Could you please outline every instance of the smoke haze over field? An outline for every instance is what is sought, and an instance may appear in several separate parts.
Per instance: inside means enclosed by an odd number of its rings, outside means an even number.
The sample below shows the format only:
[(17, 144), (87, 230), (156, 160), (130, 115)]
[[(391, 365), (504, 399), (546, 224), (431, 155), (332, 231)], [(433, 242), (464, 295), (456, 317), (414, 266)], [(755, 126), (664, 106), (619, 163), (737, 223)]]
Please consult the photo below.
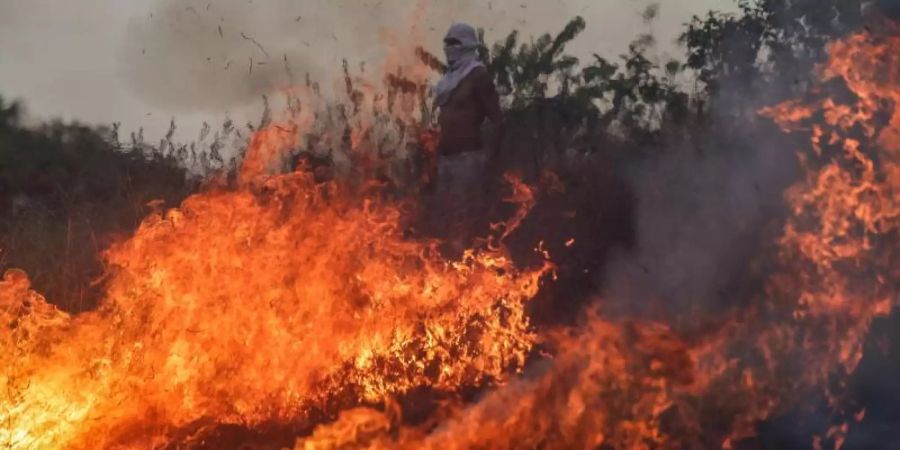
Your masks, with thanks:
[[(337, 445), (347, 448), (774, 448), (840, 448), (849, 431), (900, 423), (892, 385), (900, 366), (872, 325), (892, 314), (888, 327), (899, 329), (900, 251), (900, 79), (900, 28), (846, 0), (769, 3), (730, 22), (705, 11), (734, 6), (731, 0), (5, 0), (0, 4), (0, 267), (0, 293), (0, 345), (0, 447), (69, 448), (304, 448)], [(457, 20), (485, 28), (489, 45), (517, 29), (522, 52), (497, 58), (498, 85), (510, 89), (505, 128), (503, 148), (476, 179), (453, 179), (458, 159), (444, 138), (482, 105), (442, 111), (440, 134), (426, 128), (425, 91), (438, 76), (422, 65), (388, 78), (381, 69), (401, 67), (417, 44), (440, 56), (441, 34)], [(139, 126), (153, 146), (116, 147), (100, 131), (46, 121), (53, 116), (94, 124), (122, 122), (122, 139)], [(656, 72), (647, 68), (685, 57), (673, 41), (694, 13), (709, 19), (689, 33), (692, 67), (701, 67), (702, 85), (674, 64)], [(635, 37), (639, 45), (619, 68), (598, 60), (569, 84), (575, 55), (589, 61), (592, 53), (617, 63)], [(308, 75), (318, 83), (326, 103), (302, 89)], [(30, 113), (23, 124), (7, 99), (21, 99)], [(535, 37), (559, 30), (572, 23), (549, 48)], [(859, 378), (867, 362), (874, 360), (878, 376)], [(173, 116), (179, 132), (159, 141)], [(299, 86), (300, 95), (278, 95), (288, 86)]]
[(603, 298), (616, 302), (607, 306), (609, 311), (650, 316), (658, 320), (677, 318), (688, 320), (732, 307), (748, 281), (747, 271), (754, 258), (761, 254), (760, 246), (771, 237), (765, 228), (786, 212), (782, 192), (799, 176), (796, 154), (787, 150), (791, 144), (774, 127), (769, 134), (758, 124), (737, 126), (720, 121), (721, 129), (728, 129), (729, 140), (706, 138), (699, 144), (706, 150), (700, 155), (693, 146), (682, 145), (667, 149), (664, 155), (648, 164), (643, 164), (628, 176), (638, 198), (636, 251), (614, 262), (604, 278), (609, 281)]
[[(219, 121), (226, 113), (239, 120), (255, 117), (260, 107), (259, 96), (287, 83), (284, 57), (298, 79), (308, 72), (324, 80), (340, 68), (340, 61), (377, 63), (384, 45), (379, 33), (386, 28), (404, 26), (416, 2), (409, 0), (354, 1), (224, 0), (140, 0), (136, 1), (88, 0), (69, 2), (58, 0), (0, 0), (0, 96), (21, 98), (35, 117), (59, 116), (94, 123), (121, 121), (126, 131), (145, 125), (149, 137), (158, 137), (172, 116), (192, 137), (201, 120)], [(425, 47), (437, 52), (441, 35), (448, 24), (459, 19), (486, 28), (488, 42), (494, 42), (516, 28), (526, 37), (559, 30), (573, 15), (584, 15), (589, 29), (571, 46), (572, 53), (583, 56), (595, 52), (612, 57), (624, 51), (629, 40), (649, 28), (642, 24), (639, 14), (649, 1), (497, 1), (455, 0), (426, 3), (422, 29), (426, 37)], [(676, 52), (672, 42), (689, 16), (710, 10), (734, 8), (730, 0), (681, 0), (664, 2), (658, 21), (652, 27), (665, 51)]]

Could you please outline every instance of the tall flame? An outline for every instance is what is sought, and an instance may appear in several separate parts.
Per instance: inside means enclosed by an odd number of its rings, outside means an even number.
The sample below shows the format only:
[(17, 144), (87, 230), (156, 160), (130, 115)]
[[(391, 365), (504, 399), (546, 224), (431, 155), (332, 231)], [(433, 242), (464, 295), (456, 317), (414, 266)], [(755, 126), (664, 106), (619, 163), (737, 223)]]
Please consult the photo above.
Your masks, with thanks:
[[(842, 80), (852, 97), (788, 102), (762, 111), (787, 131), (809, 131), (812, 148), (799, 154), (808, 174), (785, 194), (792, 210), (777, 241), (779, 250), (761, 295), (705, 335), (681, 335), (666, 323), (613, 323), (598, 309), (586, 312), (583, 325), (535, 335), (524, 309), (550, 267), (518, 270), (501, 247), (468, 251), (460, 262), (443, 260), (432, 241), (404, 237), (400, 205), (373, 192), (339, 182), (320, 182), (304, 171), (272, 176), (270, 164), (316, 124), (313, 115), (298, 114), (257, 131), (235, 188), (215, 187), (193, 196), (176, 209), (148, 217), (132, 238), (108, 249), (109, 275), (105, 297), (98, 310), (73, 316), (57, 310), (30, 288), (26, 274), (10, 270), (0, 282), (0, 445), (8, 448), (155, 448), (202, 441), (208, 428), (230, 424), (249, 427), (289, 423), (313, 432), (295, 443), (298, 449), (343, 448), (729, 448), (753, 433), (755, 423), (796, 404), (805, 393), (824, 391), (840, 414), (843, 402), (827, 381), (852, 372), (860, 362), (863, 342), (872, 319), (890, 313), (898, 300), (900, 217), (900, 38), (863, 33), (832, 43), (821, 81)], [(430, 423), (412, 427), (397, 414), (374, 408), (419, 385), (452, 392), (486, 384), (499, 386), (472, 404), (449, 403)], [(371, 137), (374, 117), (362, 114), (349, 124), (351, 149), (361, 149)], [(385, 101), (367, 84), (354, 91), (369, 106)], [(514, 179), (514, 199), (529, 208), (536, 198)], [(525, 359), (538, 342), (551, 359), (525, 367)], [(524, 217), (522, 211), (494, 229), (506, 236)], [(840, 425), (827, 433), (839, 448), (847, 427)], [(415, 95), (403, 99), (408, 115)]]
[(379, 402), (420, 385), (448, 391), (502, 380), (522, 367), (535, 338), (529, 327), (523, 304), (536, 293), (539, 280), (549, 267), (518, 271), (502, 249), (469, 251), (461, 261), (445, 261), (432, 241), (404, 239), (399, 205), (336, 182), (319, 184), (305, 171), (267, 176), (268, 161), (292, 146), (304, 122), (298, 120), (261, 129), (253, 137), (237, 189), (216, 188), (190, 197), (177, 209), (148, 217), (132, 238), (109, 249), (105, 255), (111, 268), (105, 299), (98, 311), (72, 316), (56, 310), (30, 289), (24, 273), (10, 272), (0, 282), (0, 424), (0, 444), (7, 448), (150, 448), (189, 437), (208, 426), (235, 424), (250, 427), (266, 423), (303, 423), (340, 407)]
[[(852, 103), (842, 103), (831, 97), (811, 103), (792, 101), (761, 111), (788, 131), (811, 131), (812, 148), (799, 154), (808, 174), (787, 192), (786, 199), (793, 209), (777, 242), (780, 249), (764, 291), (749, 307), (732, 315), (710, 334), (680, 337), (665, 324), (613, 323), (594, 311), (582, 327), (542, 336), (545, 346), (555, 349), (551, 367), (498, 389), (475, 404), (452, 409), (444, 421), (432, 427), (407, 428), (389, 416), (367, 408), (346, 411), (334, 424), (320, 427), (312, 435), (297, 442), (296, 449), (366, 448), (585, 448), (647, 449), (664, 448), (730, 448), (753, 434), (757, 423), (780, 411), (800, 406), (809, 393), (822, 392), (839, 415), (859, 412), (845, 411), (839, 395), (829, 387), (830, 376), (845, 377), (856, 368), (862, 355), (862, 344), (873, 318), (889, 314), (898, 302), (900, 211), (897, 200), (900, 193), (900, 110), (900, 38), (861, 33), (831, 44), (829, 59), (822, 69), (822, 84), (840, 78), (853, 95)], [(827, 436), (839, 449), (849, 426), (845, 423), (828, 430)]]

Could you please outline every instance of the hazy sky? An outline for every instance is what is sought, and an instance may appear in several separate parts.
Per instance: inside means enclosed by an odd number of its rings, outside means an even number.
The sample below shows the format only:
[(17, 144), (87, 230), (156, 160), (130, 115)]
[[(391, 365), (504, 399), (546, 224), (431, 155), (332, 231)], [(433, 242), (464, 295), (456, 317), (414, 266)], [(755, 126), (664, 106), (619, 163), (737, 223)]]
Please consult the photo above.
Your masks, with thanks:
[[(283, 81), (285, 56), (295, 74), (312, 73), (321, 80), (340, 68), (340, 60), (377, 62), (384, 46), (380, 33), (386, 28), (403, 28), (417, 1), (407, 0), (0, 0), (0, 96), (24, 99), (32, 118), (62, 117), (92, 123), (122, 122), (127, 131), (143, 125), (149, 138), (158, 139), (172, 116), (191, 137), (203, 119), (216, 123), (227, 115), (239, 120), (255, 115), (261, 104), (259, 96)], [(569, 49), (580, 56), (596, 52), (612, 58), (623, 51), (633, 36), (648, 31), (639, 14), (650, 2), (641, 0), (423, 0), (424, 46), (438, 52), (441, 36), (451, 21), (465, 21), (487, 29), (487, 42), (494, 42), (516, 28), (525, 36), (557, 31), (574, 15), (583, 15), (589, 27)], [(665, 0), (660, 2), (660, 17), (651, 27), (661, 43), (659, 58), (679, 52), (672, 42), (690, 16), (712, 9), (732, 10), (733, 0)], [(254, 66), (252, 74), (248, 71), (252, 57)]]

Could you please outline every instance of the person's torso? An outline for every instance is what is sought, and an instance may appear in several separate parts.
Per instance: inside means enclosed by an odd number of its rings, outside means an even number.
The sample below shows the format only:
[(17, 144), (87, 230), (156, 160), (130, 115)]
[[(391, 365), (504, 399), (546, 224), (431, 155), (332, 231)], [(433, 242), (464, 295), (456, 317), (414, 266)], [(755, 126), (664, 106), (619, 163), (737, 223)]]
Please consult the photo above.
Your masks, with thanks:
[(475, 69), (466, 76), (452, 92), (446, 104), (440, 106), (439, 123), (441, 130), (441, 138), (438, 152), (443, 155), (448, 155), (480, 150), (482, 146), (481, 128), (486, 116), (482, 99), (478, 98), (479, 92), (477, 83), (481, 81), (479, 77), (486, 76), (485, 68), (481, 67)]

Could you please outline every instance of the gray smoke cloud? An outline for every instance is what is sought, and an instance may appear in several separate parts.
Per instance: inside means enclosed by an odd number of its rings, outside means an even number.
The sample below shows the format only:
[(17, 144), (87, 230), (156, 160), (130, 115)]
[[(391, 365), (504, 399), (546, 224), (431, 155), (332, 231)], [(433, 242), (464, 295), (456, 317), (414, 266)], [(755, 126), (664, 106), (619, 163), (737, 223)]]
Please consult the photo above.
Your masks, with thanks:
[[(409, 39), (407, 20), (417, 2), (413, 0), (93, 0), (0, 0), (0, 96), (23, 99), (33, 117), (75, 119), (95, 124), (121, 122), (124, 131), (144, 127), (147, 136), (161, 137), (173, 116), (179, 125), (178, 139), (191, 139), (204, 121), (217, 122), (226, 114), (239, 122), (258, 118), (261, 102), (259, 96), (281, 88), (287, 78), (283, 60), (285, 54), (297, 79), (309, 72), (327, 88), (338, 77), (342, 58), (348, 59), (355, 68), (361, 60), (374, 69), (385, 46), (379, 32), (392, 27)], [(571, 0), (523, 0), (512, 2), (493, 0), (426, 0), (420, 24), (422, 35), (420, 44), (439, 54), (441, 36), (452, 21), (465, 21), (486, 29), (487, 42), (495, 42), (516, 28), (523, 38), (560, 30), (574, 15), (583, 15), (589, 27), (569, 48), (574, 54), (589, 59), (592, 52), (614, 58), (637, 33), (646, 31), (639, 14), (651, 0), (621, 1)], [(691, 14), (701, 14), (710, 9), (733, 9), (733, 0), (672, 0), (662, 3), (659, 19), (652, 29), (672, 54), (679, 53), (671, 43)], [(241, 32), (260, 43), (270, 55), (266, 57), (253, 42), (241, 37)], [(253, 57), (254, 71), (249, 74), (249, 60)]]
[[(585, 15), (590, 29), (573, 46), (572, 51), (586, 56), (594, 52), (617, 54), (637, 33), (634, 26), (640, 24), (640, 12), (651, 1), (599, 3), (586, 0), (564, 1), (525, 0), (518, 2), (451, 0), (438, 2), (422, 0), (313, 0), (309, 1), (273, 0), (262, 2), (242, 0), (154, 0), (146, 13), (131, 18), (118, 55), (122, 76), (141, 99), (151, 105), (182, 110), (217, 110), (258, 100), (260, 96), (291, 84), (285, 64), (285, 58), (295, 76), (300, 77), (307, 73), (320, 80), (334, 79), (342, 59), (371, 65), (380, 62), (387, 44), (382, 33), (390, 28), (406, 39), (421, 39), (417, 44), (439, 54), (441, 38), (447, 27), (455, 21), (464, 21), (485, 29), (488, 43), (497, 41), (516, 28), (526, 36), (558, 31), (575, 15)], [(673, 38), (691, 10), (723, 4), (723, 0), (686, 0), (663, 8), (663, 20), (655, 32)], [(418, 27), (417, 36), (409, 32), (412, 26)]]
[(217, 2), (168, 0), (159, 2), (146, 16), (133, 18), (126, 33), (120, 55), (120, 65), (123, 77), (136, 94), (151, 105), (177, 109), (223, 109), (258, 99), (260, 95), (287, 86), (289, 82), (285, 62), (303, 71), (312, 71), (321, 64), (317, 57), (322, 55), (321, 40), (315, 40), (315, 48), (306, 34), (323, 34), (325, 24), (333, 24), (333, 18), (303, 16), (301, 9), (287, 1), (277, 0), (263, 6), (241, 1), (221, 1)]
[[(333, 78), (343, 58), (355, 63), (378, 61), (388, 43), (381, 38), (383, 30), (391, 28), (404, 33), (413, 23), (412, 16), (419, 5), (415, 2), (396, 0), (368, 1), (317, 1), (300, 3), (288, 0), (273, 0), (261, 4), (240, 0), (219, 1), (195, 0), (163, 0), (158, 2), (145, 17), (132, 18), (121, 49), (120, 60), (123, 76), (142, 99), (153, 105), (182, 109), (206, 108), (221, 109), (258, 100), (259, 96), (298, 83), (308, 73), (317, 79)], [(474, 7), (474, 1), (456, 1), (439, 3), (421, 2), (421, 23), (416, 23), (430, 39), (421, 45), (440, 42), (436, 35), (457, 16), (463, 15)]]
[(717, 118), (718, 125), (710, 128), (716, 132), (700, 139), (697, 145), (685, 144), (669, 147), (659, 158), (635, 168), (627, 175), (638, 199), (637, 218), (638, 243), (634, 252), (617, 258), (605, 275), (606, 288), (603, 296), (611, 313), (637, 314), (643, 317), (674, 322), (695, 320), (734, 305), (756, 281), (749, 273), (754, 258), (760, 255), (761, 246), (771, 242), (776, 218), (785, 213), (784, 190), (799, 177), (799, 169), (795, 150), (800, 143), (793, 143), (765, 119), (754, 114), (760, 103), (755, 100), (744, 103), (744, 114)]

